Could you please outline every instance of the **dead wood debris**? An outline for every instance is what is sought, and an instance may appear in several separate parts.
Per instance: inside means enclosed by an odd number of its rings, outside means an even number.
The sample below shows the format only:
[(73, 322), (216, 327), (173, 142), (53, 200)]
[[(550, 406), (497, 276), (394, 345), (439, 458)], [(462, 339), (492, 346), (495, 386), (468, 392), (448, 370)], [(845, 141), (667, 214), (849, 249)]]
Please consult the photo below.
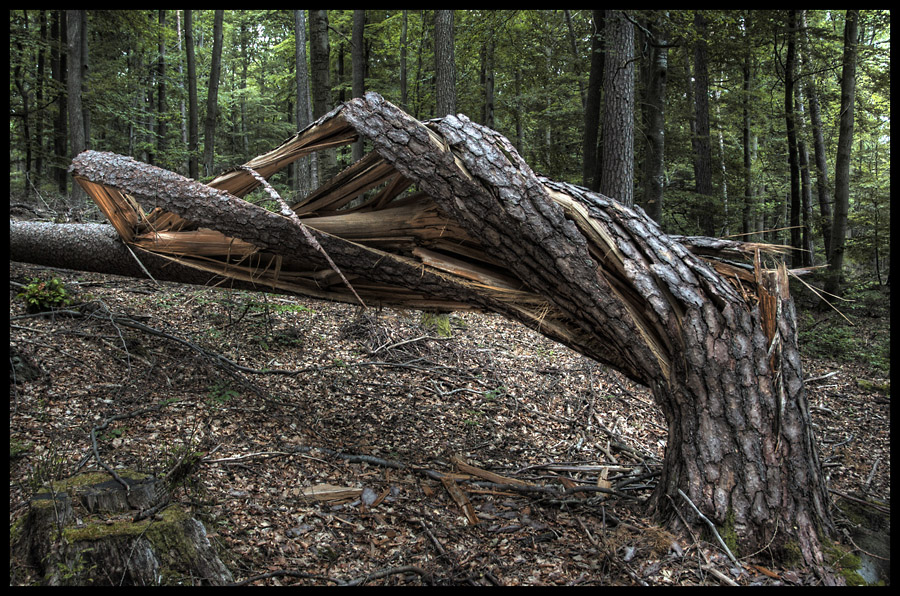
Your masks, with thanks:
[[(104, 462), (114, 470), (129, 467), (163, 476), (189, 453), (207, 454), (171, 498), (196, 510), (239, 584), (623, 585), (781, 584), (806, 582), (803, 570), (784, 569), (761, 553), (735, 567), (716, 544), (665, 532), (643, 517), (640, 502), (654, 486), (666, 438), (665, 423), (645, 390), (529, 330), (494, 316), (471, 313), (453, 316), (453, 337), (437, 339), (421, 326), (419, 312), (358, 310), (354, 306), (221, 290), (214, 292), (166, 283), (162, 292), (154, 284), (95, 274), (53, 271), (107, 310), (70, 307), (79, 314), (21, 317), (24, 309), (11, 297), (10, 343), (33, 359), (46, 374), (10, 385), (10, 521), (12, 527), (37, 485)], [(889, 402), (859, 391), (852, 368), (834, 369), (812, 361), (806, 365), (812, 410), (833, 489), (849, 497), (890, 502)], [(10, 279), (24, 281), (40, 273), (37, 268), (10, 263)], [(11, 565), (11, 583), (29, 583), (28, 570)], [(93, 428), (98, 457), (87, 457)]]

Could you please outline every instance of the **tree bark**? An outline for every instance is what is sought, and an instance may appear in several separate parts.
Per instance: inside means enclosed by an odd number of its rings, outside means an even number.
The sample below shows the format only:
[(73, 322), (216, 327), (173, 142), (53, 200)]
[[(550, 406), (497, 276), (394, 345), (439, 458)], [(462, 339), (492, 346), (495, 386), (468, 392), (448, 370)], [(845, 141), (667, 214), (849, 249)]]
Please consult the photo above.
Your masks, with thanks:
[(454, 16), (452, 10), (435, 10), (435, 36), (435, 74), (436, 116), (443, 116), (455, 113), (456, 109), (456, 74), (454, 44)]
[(185, 42), (187, 81), (189, 99), (188, 112), (189, 126), (188, 124), (189, 138), (188, 150), (189, 154), (189, 177), (196, 180), (199, 176), (198, 149), (199, 145), (199, 128), (198, 105), (196, 74), (196, 65), (194, 47), (192, 10), (185, 10)]
[(790, 175), (790, 234), (792, 250), (791, 262), (795, 266), (799, 266), (802, 261), (800, 177), (796, 127), (794, 86), (796, 55), (796, 10), (788, 10), (787, 34), (787, 48), (784, 66), (785, 95), (783, 100), (788, 148), (788, 159)]
[[(330, 47), (328, 35), (328, 10), (310, 10), (309, 25), (310, 53), (310, 80), (312, 97), (313, 119), (317, 119), (323, 116), (333, 108), (331, 89), (330, 64)], [(319, 180), (325, 180), (335, 175), (338, 169), (337, 162), (337, 155), (335, 149), (322, 150), (318, 155), (318, 168)]]
[(693, 95), (693, 106), (694, 128), (692, 132), (692, 142), (696, 191), (698, 195), (697, 219), (701, 233), (708, 236), (714, 236), (716, 223), (713, 194), (709, 115), (709, 84), (708, 67), (707, 20), (700, 10), (695, 13), (695, 23), (696, 33), (699, 37), (694, 45), (693, 82), (688, 81)]
[[(82, 11), (70, 9), (67, 13), (67, 39), (68, 53), (67, 102), (71, 149), (71, 156), (76, 156), (86, 148), (86, 142), (84, 122), (84, 112), (82, 102), (83, 59), (82, 50), (82, 38), (86, 33), (83, 28)], [(72, 192), (73, 199), (78, 200), (86, 198), (81, 189), (76, 187)]]
[(604, 99), (602, 131), (603, 137), (601, 193), (614, 198), (629, 207), (634, 205), (634, 39), (634, 24), (620, 11), (611, 11), (607, 19), (606, 28), (607, 36), (603, 90)]
[(583, 145), (582, 149), (583, 159), (582, 185), (594, 191), (598, 191), (600, 183), (600, 171), (598, 155), (598, 138), (600, 122), (602, 85), (605, 57), (603, 35), (605, 28), (605, 10), (592, 10), (593, 32), (591, 39), (591, 56), (588, 86), (585, 99)]
[(665, 20), (668, 14), (665, 10), (647, 21), (649, 53), (645, 69), (644, 106), (642, 111), (645, 119), (645, 144), (643, 160), (642, 196), (641, 205), (650, 217), (658, 223), (662, 223), (663, 194), (665, 183), (665, 117), (666, 89), (668, 69), (668, 51), (666, 39)]
[(221, 66), (221, 59), (223, 40), (223, 10), (216, 10), (214, 20), (213, 46), (211, 64), (204, 134), (204, 160), (205, 172), (207, 176), (212, 175), (214, 168), (214, 155), (216, 122), (218, 110), (217, 99)]
[[(362, 97), (365, 90), (365, 79), (366, 61), (364, 44), (365, 42), (364, 37), (366, 14), (364, 9), (355, 9), (353, 12), (352, 29), (352, 46), (351, 51), (352, 73), (352, 94), (353, 98)], [(353, 145), (352, 152), (353, 161), (357, 161), (363, 156), (363, 148), (362, 139)]]
[(831, 256), (825, 290), (833, 295), (841, 295), (844, 253), (848, 220), (850, 184), (850, 165), (854, 126), (854, 117), (856, 86), (856, 74), (859, 10), (847, 10), (844, 31), (844, 50), (841, 83), (841, 104), (838, 146), (835, 167), (835, 203), (831, 242)]
[[(735, 242), (670, 238), (646, 215), (586, 189), (536, 176), (506, 138), (459, 115), (421, 123), (371, 92), (340, 107), (272, 152), (249, 162), (264, 178), (301, 152), (367, 137), (375, 151), (293, 207), (310, 237), (292, 219), (237, 199), (254, 188), (256, 179), (243, 169), (221, 176), (207, 186), (112, 153), (86, 152), (73, 161), (73, 172), (139, 256), (147, 250), (166, 257), (166, 238), (217, 233), (224, 235), (228, 252), (218, 273), (240, 280), (240, 256), (278, 255), (279, 280), (262, 276), (269, 267), (260, 263), (250, 281), (313, 296), (354, 301), (332, 274), (337, 267), (368, 305), (376, 303), (490, 310), (516, 320), (650, 387), (670, 426), (665, 469), (650, 504), (656, 516), (674, 523), (680, 489), (716, 524), (734, 530), (742, 552), (798, 547), (806, 561), (822, 569), (820, 538), (831, 530), (827, 494), (812, 433), (798, 351), (793, 304), (787, 293), (786, 272), (766, 273), (758, 265), (744, 275), (756, 297), (751, 299), (714, 270), (728, 264), (703, 261), (687, 250), (686, 243), (700, 251), (741, 250), (749, 247)], [(422, 190), (415, 195), (380, 194), (358, 209), (341, 210), (353, 196), (399, 174)], [(188, 267), (207, 267), (215, 258), (210, 244), (173, 248), (171, 260)], [(141, 202), (148, 221), (144, 221), (128, 200)], [(205, 257), (202, 263), (188, 258), (192, 252)], [(314, 283), (302, 285), (302, 275), (312, 276)], [(698, 524), (692, 511), (685, 518)]]

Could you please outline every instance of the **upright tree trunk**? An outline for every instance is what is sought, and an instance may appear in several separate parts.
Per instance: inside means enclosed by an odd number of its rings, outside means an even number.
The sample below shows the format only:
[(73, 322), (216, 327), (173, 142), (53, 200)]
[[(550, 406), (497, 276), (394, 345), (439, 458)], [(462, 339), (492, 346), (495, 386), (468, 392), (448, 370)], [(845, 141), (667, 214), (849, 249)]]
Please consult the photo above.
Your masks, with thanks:
[(591, 39), (591, 56), (589, 78), (585, 101), (584, 116), (584, 127), (582, 153), (583, 158), (582, 185), (594, 191), (598, 191), (600, 184), (600, 168), (598, 156), (598, 136), (600, 123), (601, 101), (601, 96), (603, 84), (605, 55), (604, 48), (605, 10), (592, 10), (593, 32)]
[(52, 43), (51, 48), (51, 71), (58, 91), (56, 102), (56, 117), (54, 121), (54, 133), (53, 137), (54, 153), (54, 163), (53, 168), (58, 190), (63, 195), (67, 194), (68, 181), (67, 166), (71, 158), (68, 153), (68, 139), (67, 70), (67, 10), (54, 10), (51, 26)]
[(808, 99), (814, 149), (814, 156), (816, 167), (816, 183), (821, 223), (821, 230), (827, 263), (831, 261), (832, 199), (829, 177), (825, 144), (816, 80), (815, 71), (808, 56), (808, 32), (806, 22), (806, 13), (803, 9), (800, 14), (800, 22), (804, 35), (804, 42), (801, 46), (801, 60), (807, 64), (808, 75), (806, 81), (806, 95)]
[[(310, 82), (312, 97), (312, 108), (313, 118), (317, 120), (333, 108), (331, 89), (330, 64), (330, 47), (328, 35), (328, 10), (309, 10), (310, 63)], [(336, 149), (327, 149), (318, 154), (318, 170), (319, 180), (323, 181), (335, 175), (338, 170)]]
[(788, 147), (788, 159), (790, 175), (790, 234), (792, 250), (791, 262), (795, 267), (800, 266), (802, 259), (801, 253), (802, 247), (801, 218), (800, 173), (794, 108), (795, 104), (794, 87), (796, 52), (796, 10), (788, 10), (787, 34), (787, 49), (784, 67), (784, 109)]
[(756, 213), (755, 186), (753, 176), (753, 163), (755, 159), (755, 137), (752, 131), (751, 108), (752, 70), (752, 47), (750, 43), (749, 30), (751, 26), (749, 13), (745, 20), (744, 38), (745, 44), (745, 51), (742, 66), (742, 135), (743, 157), (744, 201), (742, 212), (742, 235), (747, 240), (753, 240), (752, 233), (756, 231)]
[[(71, 156), (76, 156), (85, 150), (86, 144), (82, 98), (83, 91), (82, 86), (83, 65), (82, 48), (82, 36), (86, 33), (82, 28), (83, 24), (80, 10), (69, 10), (67, 16), (67, 39), (68, 53), (67, 102), (70, 138)], [(77, 201), (84, 200), (86, 196), (81, 188), (75, 186), (72, 192), (72, 198)]]
[(603, 137), (601, 193), (614, 198), (631, 208), (634, 202), (634, 25), (621, 11), (612, 11), (607, 19), (606, 28), (607, 39), (604, 72), (603, 93), (604, 97), (602, 130)]
[(835, 295), (842, 295), (841, 285), (849, 207), (851, 150), (853, 140), (856, 85), (856, 67), (857, 55), (859, 10), (847, 10), (844, 31), (844, 51), (842, 69), (839, 137), (835, 167), (835, 204), (831, 246), (831, 257), (825, 291)]
[(434, 37), (435, 41), (435, 73), (436, 117), (456, 113), (456, 74), (454, 44), (454, 18), (452, 10), (435, 10), (435, 18)]
[(647, 22), (648, 39), (648, 56), (645, 69), (644, 106), (642, 111), (645, 119), (643, 170), (642, 182), (643, 186), (641, 205), (650, 217), (658, 223), (662, 223), (663, 194), (665, 182), (665, 110), (668, 67), (668, 52), (666, 38), (665, 20), (668, 13), (663, 11), (660, 15)]
[(214, 171), (215, 141), (216, 122), (218, 111), (218, 105), (217, 100), (221, 67), (221, 60), (223, 41), (223, 10), (216, 10), (214, 18), (213, 46), (210, 71), (209, 88), (207, 98), (207, 108), (204, 132), (204, 164), (206, 176), (212, 175)]
[(193, 179), (199, 178), (199, 122), (196, 71), (196, 64), (194, 48), (193, 27), (192, 10), (185, 10), (185, 40), (187, 83), (189, 99), (188, 112), (188, 123), (189, 141), (188, 147), (189, 155), (188, 162), (189, 177)]
[[(311, 111), (309, 87), (309, 77), (306, 58), (306, 24), (303, 10), (294, 10), (295, 52), (295, 87), (296, 93), (295, 102), (297, 130), (301, 130), (308, 126), (311, 120)], [(295, 191), (299, 200), (318, 185), (312, 166), (312, 158), (308, 156), (303, 156), (295, 162)]]
[(167, 132), (166, 121), (166, 112), (167, 108), (166, 97), (166, 64), (165, 60), (166, 44), (165, 28), (166, 24), (166, 10), (160, 9), (158, 16), (159, 31), (158, 34), (157, 91), (157, 152), (160, 160), (164, 160), (164, 154), (166, 150), (166, 136)]
[[(364, 9), (357, 9), (353, 11), (351, 60), (352, 64), (352, 94), (354, 98), (361, 97), (365, 90), (365, 77), (366, 63), (364, 43), (364, 37), (365, 21), (366, 17)], [(354, 143), (352, 151), (353, 162), (358, 161), (363, 156), (363, 142), (361, 138), (358, 142)]]
[(698, 38), (694, 45), (693, 82), (688, 81), (693, 95), (693, 104), (694, 128), (692, 135), (693, 158), (696, 188), (696, 192), (699, 196), (696, 212), (701, 233), (708, 236), (716, 236), (715, 222), (716, 223), (713, 192), (709, 116), (709, 90), (707, 28), (707, 19), (700, 10), (695, 13), (695, 27)]

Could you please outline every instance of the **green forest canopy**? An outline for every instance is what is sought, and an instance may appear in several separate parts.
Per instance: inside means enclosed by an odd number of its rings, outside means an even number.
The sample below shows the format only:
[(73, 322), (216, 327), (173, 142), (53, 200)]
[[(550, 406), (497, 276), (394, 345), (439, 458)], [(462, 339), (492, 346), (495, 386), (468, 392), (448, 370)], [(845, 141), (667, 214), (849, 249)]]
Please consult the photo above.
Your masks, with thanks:
[[(645, 101), (650, 50), (664, 40), (666, 59), (662, 228), (674, 234), (702, 234), (698, 213), (712, 214), (716, 236), (776, 231), (765, 234), (766, 241), (789, 244), (791, 182), (785, 114), (785, 70), (791, 37), (795, 48), (794, 86), (798, 139), (808, 155), (803, 222), (812, 239), (816, 265), (826, 262), (823, 224), (830, 227), (816, 197), (820, 175), (815, 166), (810, 100), (814, 94), (820, 107), (828, 185), (832, 198), (839, 131), (845, 11), (633, 11), (621, 15), (634, 29), (634, 203), (641, 205), (642, 163), (647, 159)], [(87, 57), (82, 90), (88, 148), (120, 153), (185, 174), (189, 155), (185, 10), (96, 11), (10, 10), (10, 196), (64, 194), (72, 186), (66, 170), (73, 156), (67, 130), (66, 72), (72, 68), (63, 22), (85, 12)], [(592, 36), (615, 11), (553, 10), (453, 10), (456, 110), (507, 135), (533, 169), (556, 180), (581, 184), (586, 100), (590, 90)], [(290, 10), (224, 10), (224, 39), (217, 99), (214, 170), (205, 179), (273, 148), (296, 131), (295, 14)], [(890, 12), (859, 10), (854, 133), (851, 152), (847, 266), (871, 278), (889, 275), (890, 204)], [(366, 10), (364, 38), (365, 89), (376, 91), (420, 120), (435, 116), (435, 11)], [(352, 10), (332, 10), (327, 12), (329, 101), (331, 108), (352, 96)], [(713, 196), (701, 197), (697, 192), (692, 131), (697, 104), (692, 82), (697, 79), (697, 47), (706, 48)], [(214, 10), (192, 11), (201, 152), (210, 140), (202, 137), (212, 59)], [(289, 173), (280, 173), (272, 182), (290, 197)], [(341, 165), (351, 160), (349, 147), (337, 154)], [(304, 14), (309, 45), (311, 14)], [(787, 25), (801, 14), (804, 18), (793, 30)], [(750, 150), (750, 170), (745, 169), (745, 150)], [(308, 46), (305, 59), (316, 60)]]

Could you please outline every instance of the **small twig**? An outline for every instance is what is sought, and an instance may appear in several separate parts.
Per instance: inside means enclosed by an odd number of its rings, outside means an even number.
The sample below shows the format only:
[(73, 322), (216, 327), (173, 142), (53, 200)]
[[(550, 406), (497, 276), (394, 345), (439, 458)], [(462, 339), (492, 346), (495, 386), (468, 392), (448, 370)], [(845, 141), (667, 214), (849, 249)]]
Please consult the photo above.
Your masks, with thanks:
[(740, 564), (723, 540), (712, 522), (705, 516), (699, 510), (684, 492), (680, 489), (678, 489), (678, 493), (683, 497), (695, 512), (709, 527), (723, 549), (734, 564), (740, 566)]

